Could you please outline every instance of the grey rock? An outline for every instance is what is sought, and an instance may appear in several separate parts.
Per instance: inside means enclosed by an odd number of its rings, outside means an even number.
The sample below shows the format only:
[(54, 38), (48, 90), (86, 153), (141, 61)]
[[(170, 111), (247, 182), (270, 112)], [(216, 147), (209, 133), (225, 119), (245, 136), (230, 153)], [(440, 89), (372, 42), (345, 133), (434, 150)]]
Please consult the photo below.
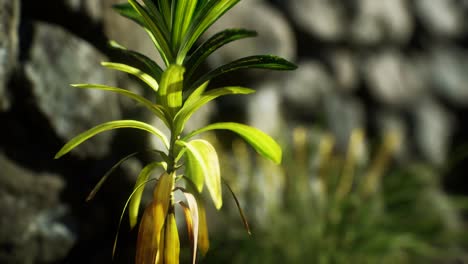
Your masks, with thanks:
[(467, 73), (468, 69), (468, 57), (466, 54), (466, 50), (462, 50), (452, 46), (443, 46), (434, 49), (430, 61), (430, 75), (432, 86), (435, 92), (456, 105), (463, 106), (468, 106), (468, 90), (466, 85), (468, 82), (468, 77)]
[(267, 82), (257, 87), (259, 88), (256, 93), (249, 96), (247, 107), (248, 124), (263, 131), (272, 136), (281, 136), (281, 126), (283, 122), (282, 118), (281, 99), (280, 91), (281, 85), (276, 82)]
[(311, 112), (318, 109), (321, 105), (320, 102), (322, 101), (324, 94), (334, 91), (336, 85), (334, 81), (326, 71), (324, 67), (321, 63), (314, 61), (305, 61), (298, 64), (298, 69), (288, 74), (281, 86), (282, 95), (288, 105), (303, 112)]
[(2, 213), (0, 217), (0, 244), (3, 245), (0, 250), (0, 263), (20, 263), (24, 264), (47, 263), (58, 261), (64, 258), (76, 241), (76, 237), (70, 229), (61, 219), (68, 215), (68, 207), (59, 202), (59, 196), (65, 184), (59, 175), (44, 173), (36, 173), (20, 167), (0, 152), (0, 166), (2, 170), (0, 174), (0, 209)]
[(466, 30), (466, 26), (465, 23), (466, 19), (463, 7), (460, 1), (452, 0), (435, 0), (431, 1), (421, 0), (415, 0), (415, 7), (416, 13), (427, 30), (436, 35), (443, 37), (451, 37), (458, 36)]
[(227, 28), (243, 28), (258, 31), (258, 36), (254, 38), (250, 38), (237, 41), (223, 47), (208, 58), (207, 62), (211, 67), (215, 67), (245, 56), (261, 54), (274, 54), (290, 60), (295, 58), (296, 54), (295, 44), (295, 40), (292, 29), (284, 16), (277, 10), (273, 8), (266, 3), (261, 1), (241, 1), (211, 27), (203, 37), (207, 38), (218, 32)]
[(404, 43), (408, 41), (411, 36), (414, 27), (412, 17), (409, 11), (407, 0), (378, 1), (372, 0), (357, 0), (357, 12), (356, 17), (351, 24), (351, 34), (353, 41), (359, 44), (373, 44), (380, 43), (387, 40), (399, 43)]
[(336, 144), (339, 150), (346, 151), (351, 133), (355, 130), (364, 128), (366, 123), (364, 108), (361, 102), (355, 98), (348, 96), (342, 96), (330, 93), (324, 98), (323, 105), (327, 126), (335, 137), (336, 139)]
[(96, 23), (101, 21), (103, 17), (104, 10), (110, 8), (110, 4), (111, 0), (102, 0), (98, 1), (92, 0), (66, 0), (64, 1), (67, 7), (74, 12), (78, 12), (86, 14), (88, 17), (92, 19), (92, 21)]
[(346, 32), (346, 9), (341, 1), (337, 0), (292, 0), (288, 2), (288, 8), (291, 14), (291, 16), (300, 27), (305, 31), (326, 41), (334, 41), (342, 39)]
[(344, 50), (336, 50), (331, 56), (331, 63), (338, 88), (344, 92), (350, 92), (354, 91), (357, 87), (358, 80), (359, 80), (357, 60), (350, 51)]
[(370, 57), (364, 67), (364, 78), (369, 86), (370, 92), (382, 103), (393, 106), (407, 106), (416, 100), (425, 91), (426, 85), (423, 71), (424, 65), (418, 68), (418, 64), (405, 58), (398, 51), (390, 50)]
[[(35, 33), (30, 52), (30, 58), (25, 65), (26, 77), (31, 84), (31, 90), (36, 100), (38, 109), (44, 114), (59, 137), (64, 140), (68, 140), (82, 132), (102, 122), (115, 120), (120, 117), (119, 103), (116, 95), (97, 90), (79, 89), (70, 87), (69, 83), (97, 83), (115, 86), (115, 77), (112, 71), (102, 68), (99, 63), (105, 59), (101, 54), (88, 44), (58, 27), (41, 23), (34, 25)], [(109, 144), (112, 137), (112, 132), (106, 132), (85, 143), (73, 152), (84, 156), (101, 157), (109, 151)]]
[(8, 109), (10, 104), (7, 86), (8, 79), (17, 61), (18, 45), (18, 30), (20, 10), (20, 4), (19, 0), (0, 0), (0, 111)]
[(415, 129), (415, 138), (418, 148), (421, 152), (424, 158), (433, 164), (439, 165), (443, 165), (446, 160), (450, 144), (451, 137), (455, 128), (454, 117), (443, 107), (431, 98), (422, 98), (416, 106), (413, 113), (416, 126)]

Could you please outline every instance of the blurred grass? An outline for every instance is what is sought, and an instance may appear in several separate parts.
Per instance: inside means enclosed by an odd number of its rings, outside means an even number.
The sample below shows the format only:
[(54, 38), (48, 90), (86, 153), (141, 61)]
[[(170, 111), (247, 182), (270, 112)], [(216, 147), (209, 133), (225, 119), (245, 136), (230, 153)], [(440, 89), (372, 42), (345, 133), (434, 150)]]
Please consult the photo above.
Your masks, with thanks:
[(364, 134), (359, 129), (352, 133), (346, 153), (342, 154), (335, 150), (333, 137), (326, 133), (297, 127), (284, 145), (284, 160), (281, 168), (263, 160), (255, 160), (243, 142), (234, 141), (232, 159), (222, 161), (230, 169), (223, 172), (224, 177), (231, 183), (250, 219), (253, 231), (250, 237), (237, 226), (229, 227), (234, 221), (229, 220), (212, 238), (212, 248), (202, 263), (311, 263), (324, 264), (339, 263), (450, 263), (463, 255), (467, 234), (461, 219), (461, 210), (467, 208), (467, 199), (463, 197), (452, 198), (442, 191), (441, 180), (437, 170), (425, 164), (400, 164), (393, 162), (392, 156), (399, 143), (398, 136), (391, 134), (385, 136), (377, 150), (368, 155)]

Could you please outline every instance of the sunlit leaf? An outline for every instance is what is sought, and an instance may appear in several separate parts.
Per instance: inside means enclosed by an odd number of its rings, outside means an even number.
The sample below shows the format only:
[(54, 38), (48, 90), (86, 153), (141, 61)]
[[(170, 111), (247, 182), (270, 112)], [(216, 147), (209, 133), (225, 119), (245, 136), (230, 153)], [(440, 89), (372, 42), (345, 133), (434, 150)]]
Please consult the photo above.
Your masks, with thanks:
[(155, 104), (143, 97), (137, 94), (127, 90), (115, 87), (105, 85), (97, 84), (72, 84), (71, 86), (78, 88), (87, 89), (95, 89), (117, 93), (123, 95), (136, 101), (144, 106), (152, 112), (157, 116), (169, 127), (169, 122), (166, 113), (163, 108)]
[(183, 77), (186, 68), (174, 64), (169, 66), (163, 74), (161, 80), (161, 85), (160, 89), (158, 93), (158, 100), (163, 106), (168, 107), (172, 114), (174, 114), (179, 110), (182, 105), (182, 99)]
[(137, 63), (143, 66), (144, 66), (143, 71), (148, 73), (155, 78), (156, 81), (159, 82), (161, 78), (163, 70), (162, 69), (157, 63), (145, 55), (135, 51), (129, 50), (125, 47), (113, 40), (112, 39), (109, 43), (110, 47), (115, 48), (113, 49), (117, 50), (128, 57), (133, 59), (135, 62), (134, 61), (132, 67), (133, 66), (137, 68)]
[(135, 11), (135, 10), (130, 4), (126, 3), (121, 3), (123, 4), (117, 4), (113, 5), (113, 9), (117, 11), (120, 15), (129, 19), (132, 20), (138, 24), (142, 26), (144, 26), (144, 22), (143, 19), (139, 13)]
[(226, 12), (241, 0), (210, 0), (212, 1), (207, 1), (202, 5), (201, 9), (194, 18), (193, 22), (189, 28), (183, 42), (182, 48), (177, 57), (177, 63), (183, 63), (183, 60), (193, 45), (206, 30)]
[(221, 182), (219, 162), (217, 153), (213, 146), (207, 140), (196, 139), (187, 143), (180, 141), (178, 142), (187, 148), (187, 175), (193, 182), (200, 193), (202, 189), (204, 180), (216, 208), (219, 209), (222, 207), (222, 197)]
[[(140, 204), (142, 196), (144, 189), (142, 188), (135, 192), (130, 202), (129, 209), (129, 218), (130, 228), (134, 228), (137, 222), (139, 207), (140, 209)], [(141, 171), (139, 175), (135, 184), (134, 190), (136, 190), (138, 186), (142, 183), (147, 181), (149, 176), (150, 176), (154, 169), (158, 168), (156, 167), (161, 167), (165, 169), (167, 168), (167, 164), (164, 162), (152, 162), (144, 167)]]
[(181, 203), (182, 207), (184, 208), (184, 212), (186, 220), (189, 236), (192, 243), (192, 264), (196, 263), (197, 250), (198, 238), (199, 226), (199, 222), (198, 207), (196, 199), (194, 195), (188, 192), (184, 191), (185, 196), (188, 204), (188, 208), (185, 203)]
[(102, 132), (120, 128), (133, 128), (143, 130), (153, 134), (161, 139), (167, 148), (169, 148), (169, 143), (165, 135), (160, 131), (154, 127), (146, 123), (134, 120), (118, 120), (104, 123), (94, 127), (80, 134), (72, 139), (61, 148), (55, 156), (55, 160), (66, 154), (79, 145), (88, 139)]
[(279, 70), (293, 70), (297, 68), (297, 66), (290, 62), (286, 60), (276, 56), (268, 55), (255, 55), (239, 59), (219, 67), (205, 74), (190, 86), (189, 90), (199, 86), (201, 84), (216, 77), (226, 73), (243, 69), (252, 68), (264, 69)]
[(165, 264), (178, 264), (179, 262), (180, 244), (178, 232), (177, 225), (174, 212), (171, 212), (167, 217), (165, 228), (165, 239), (164, 254)]
[(210, 246), (209, 237), (208, 227), (206, 217), (206, 213), (203, 201), (201, 199), (199, 196), (194, 196), (197, 200), (198, 208), (199, 222), (198, 243), (198, 247), (203, 256), (208, 252)]
[(172, 44), (175, 49), (177, 49), (180, 47), (182, 39), (184, 36), (189, 26), (192, 21), (192, 17), (198, 2), (197, 0), (180, 0), (172, 3), (175, 5), (175, 12), (173, 17), (172, 30)]
[(119, 63), (105, 62), (101, 62), (102, 66), (112, 69), (124, 72), (132, 75), (138, 78), (144, 82), (151, 88), (155, 91), (157, 92), (159, 88), (159, 84), (158, 83), (153, 77), (137, 68), (125, 64)]
[(202, 95), (196, 100), (187, 101), (184, 105), (176, 115), (175, 118), (176, 129), (176, 133), (180, 133), (183, 129), (186, 122), (199, 108), (211, 101), (221, 96), (227, 95), (240, 94), (250, 94), (256, 91), (248, 88), (238, 87), (224, 87), (212, 90), (211, 90)]
[(187, 98), (184, 103), (185, 104), (183, 105), (188, 104), (186, 105), (195, 103), (199, 99), (206, 89), (209, 83), (209, 81), (207, 81), (194, 90)]
[(224, 123), (217, 123), (206, 126), (200, 129), (194, 131), (189, 134), (182, 139), (186, 140), (200, 133), (212, 130), (229, 130), (238, 134), (245, 140), (261, 155), (269, 159), (278, 164), (281, 163), (282, 156), (282, 152), (281, 148), (276, 141), (272, 139), (269, 135), (255, 128), (245, 125), (237, 123), (228, 122)]
[(201, 63), (203, 63), (208, 56), (221, 47), (233, 41), (249, 37), (253, 37), (258, 34), (254, 31), (242, 29), (227, 29), (214, 35), (202, 44), (189, 58), (184, 64), (187, 68), (186, 81), (190, 81), (193, 73), (194, 73)]
[(143, 18), (144, 23), (146, 28), (149, 35), (162, 57), (167, 66), (171, 60), (173, 62), (173, 54), (168, 42), (169, 33), (166, 27), (163, 19), (161, 15), (156, 10), (152, 10), (151, 16), (146, 9), (142, 6), (135, 0), (128, 0), (129, 2), (134, 8)]

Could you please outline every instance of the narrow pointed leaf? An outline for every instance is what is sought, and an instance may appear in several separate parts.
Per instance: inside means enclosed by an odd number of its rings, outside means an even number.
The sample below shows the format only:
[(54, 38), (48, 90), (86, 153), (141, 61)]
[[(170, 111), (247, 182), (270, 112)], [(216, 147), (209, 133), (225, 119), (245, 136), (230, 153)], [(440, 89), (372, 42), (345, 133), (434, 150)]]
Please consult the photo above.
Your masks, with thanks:
[(290, 62), (286, 60), (276, 56), (268, 55), (256, 55), (242, 58), (221, 66), (216, 69), (209, 72), (204, 75), (197, 80), (190, 88), (191, 89), (198, 86), (206, 81), (226, 73), (249, 68), (267, 69), (276, 70), (293, 70), (297, 68), (297, 66)]
[(169, 127), (169, 122), (165, 112), (161, 107), (155, 104), (143, 97), (137, 94), (127, 90), (121, 88), (113, 87), (105, 85), (97, 84), (72, 84), (71, 86), (78, 88), (87, 89), (95, 89), (117, 93), (123, 95), (136, 101), (144, 106), (152, 112), (157, 116)]
[(242, 29), (227, 29), (214, 35), (205, 42), (198, 48), (196, 50), (184, 64), (188, 70), (186, 76), (186, 80), (190, 81), (193, 74), (200, 65), (200, 64), (204, 62), (206, 58), (219, 48), (233, 41), (245, 38), (257, 36), (257, 33), (254, 31)]
[(144, 82), (151, 88), (156, 92), (157, 92), (159, 88), (159, 84), (158, 83), (153, 77), (139, 69), (125, 64), (119, 63), (106, 62), (102, 62), (101, 65), (110, 69), (112, 69), (124, 72), (132, 75), (136, 77)]
[(135, 192), (130, 201), (129, 212), (129, 218), (130, 228), (133, 229), (137, 223), (138, 213), (143, 192), (144, 188), (137, 189), (137, 187), (141, 185), (141, 183), (146, 182), (153, 171), (155, 169), (158, 167), (166, 168), (167, 164), (164, 162), (152, 162), (144, 167), (141, 171), (138, 177), (134, 188)]
[(118, 12), (121, 16), (125, 17), (133, 21), (142, 26), (144, 26), (144, 22), (143, 19), (139, 13), (135, 11), (135, 10), (130, 4), (126, 3), (121, 3), (123, 4), (116, 4), (112, 6), (114, 10)]
[(231, 187), (224, 181), (223, 182), (226, 186), (231, 194), (235, 202), (239, 212), (241, 219), (248, 234), (251, 235), (251, 231), (246, 217), (241, 207), (238, 199)]
[(180, 47), (182, 39), (185, 35), (186, 31), (192, 20), (192, 16), (195, 10), (197, 4), (197, 0), (180, 0), (172, 3), (175, 5), (175, 12), (173, 17), (172, 30), (172, 42), (173, 46), (177, 49)]
[(250, 94), (256, 91), (248, 88), (238, 87), (224, 87), (222, 88), (215, 89), (207, 92), (203, 95), (198, 98), (198, 100), (193, 100), (187, 101), (177, 114), (176, 113), (175, 120), (175, 124), (177, 125), (176, 129), (176, 133), (182, 132), (184, 126), (187, 120), (201, 107), (211, 101), (221, 96), (227, 95), (240, 94)]
[(173, 60), (173, 55), (170, 47), (168, 42), (168, 38), (169, 34), (168, 29), (164, 26), (165, 24), (164, 20), (160, 14), (155, 10), (151, 10), (155, 12), (150, 15), (148, 11), (135, 0), (128, 0), (129, 2), (139, 14), (143, 17), (144, 23), (149, 34), (160, 54), (167, 65)]
[(122, 210), (118, 225), (118, 226), (115, 237), (113, 247), (112, 256), (114, 258), (117, 245), (120, 228), (125, 212), (127, 207), (136, 191), (137, 191), (141, 188), (145, 188), (143, 187), (149, 182), (154, 180), (156, 179), (151, 179), (144, 182), (142, 183), (138, 186), (133, 191), (128, 198)]
[(55, 156), (55, 160), (66, 154), (79, 145), (88, 139), (102, 132), (120, 128), (133, 128), (143, 130), (153, 134), (161, 139), (167, 148), (169, 148), (169, 143), (167, 139), (163, 133), (154, 127), (146, 123), (134, 120), (119, 120), (115, 121), (112, 121), (101, 124), (82, 133), (72, 139), (66, 144), (61, 148)]
[(196, 264), (197, 248), (198, 240), (199, 224), (198, 205), (196, 199), (194, 195), (188, 192), (183, 192), (187, 201), (189, 210), (188, 214), (186, 213), (184, 209), (188, 230), (189, 228), (189, 235), (191, 232), (192, 248), (192, 264)]
[(135, 152), (126, 156), (120, 160), (109, 169), (100, 180), (93, 189), (88, 196), (87, 195), (86, 201), (89, 201), (93, 199), (104, 183), (113, 172), (123, 163), (129, 159), (135, 156), (141, 152)]
[(160, 104), (168, 108), (170, 112), (174, 115), (179, 110), (182, 105), (182, 100), (183, 76), (186, 68), (174, 64), (169, 66), (163, 74), (161, 80), (161, 85), (160, 90), (158, 93), (158, 99)]
[(135, 51), (129, 50), (115, 41), (110, 41), (109, 44), (113, 49), (117, 50), (126, 56), (133, 59), (135, 61), (132, 66), (133, 66), (137, 68), (140, 68), (136, 66), (139, 64), (143, 66), (144, 66), (143, 71), (148, 73), (155, 78), (156, 81), (159, 82), (163, 71), (161, 67), (154, 61), (145, 55)]
[(195, 102), (199, 99), (206, 89), (209, 83), (209, 81), (208, 81), (204, 83), (197, 88), (189, 95), (188, 96), (183, 105), (188, 104), (186, 105), (191, 104)]
[(282, 155), (282, 151), (280, 146), (270, 136), (258, 129), (245, 125), (237, 123), (228, 122), (224, 123), (217, 123), (209, 125), (197, 130), (192, 132), (183, 138), (184, 141), (200, 133), (212, 130), (229, 130), (238, 134), (245, 140), (261, 155), (269, 159), (278, 164), (281, 163)]
[(183, 43), (181, 51), (178, 55), (177, 60), (178, 63), (182, 63), (185, 57), (193, 45), (206, 30), (215, 22), (226, 12), (241, 0), (212, 0), (206, 2), (202, 5), (201, 9), (194, 18), (193, 22), (189, 28), (185, 37)]
[(156, 257), (161, 240), (161, 230), (162, 226), (165, 216), (161, 210), (158, 210), (158, 204), (156, 201), (152, 201), (146, 208), (144, 212), (140, 223), (137, 241), (136, 252), (136, 256), (135, 263), (140, 264), (155, 263)]
[(210, 245), (209, 239), (208, 224), (207, 226), (206, 211), (203, 202), (199, 196), (194, 196), (197, 200), (198, 208), (199, 222), (198, 243), (198, 247), (203, 256), (208, 252)]
[(167, 220), (165, 228), (165, 241), (164, 254), (165, 264), (179, 264), (180, 244), (178, 230), (174, 212), (172, 212), (167, 216)]
[(187, 148), (187, 164), (188, 176), (193, 182), (200, 193), (202, 189), (204, 180), (216, 208), (219, 209), (222, 207), (222, 197), (221, 182), (219, 162), (217, 153), (213, 146), (206, 140), (197, 139), (186, 143), (182, 141), (178, 142)]

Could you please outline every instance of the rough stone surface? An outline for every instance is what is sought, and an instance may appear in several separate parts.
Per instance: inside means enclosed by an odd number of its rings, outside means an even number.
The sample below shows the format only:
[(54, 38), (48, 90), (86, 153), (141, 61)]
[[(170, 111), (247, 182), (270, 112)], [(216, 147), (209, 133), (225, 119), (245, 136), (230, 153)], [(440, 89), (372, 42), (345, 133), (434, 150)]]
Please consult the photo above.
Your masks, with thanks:
[[(35, 33), (31, 48), (29, 61), (26, 62), (25, 68), (26, 76), (30, 82), (32, 93), (36, 97), (38, 109), (49, 119), (50, 123), (56, 132), (62, 139), (67, 140), (92, 127), (103, 122), (118, 119), (120, 112), (116, 95), (101, 91), (80, 89), (70, 87), (69, 83), (98, 83), (113, 86), (115, 77), (112, 71), (99, 67), (100, 62), (106, 59), (88, 44), (76, 38), (62, 29), (48, 24), (38, 23), (34, 26)], [(99, 157), (106, 154), (109, 149), (112, 132), (106, 132), (79, 147), (75, 153), (80, 153), (81, 155)]]
[(19, 14), (19, 0), (0, 0), (0, 111), (8, 109), (10, 104), (9, 99), (9, 94), (7, 88), (7, 83), (12, 70), (16, 63), (18, 48), (18, 36)]
[(365, 78), (374, 96), (383, 103), (386, 104), (396, 106), (402, 106), (407, 105), (415, 101), (425, 90), (426, 86), (423, 79), (418, 71), (420, 68), (413, 66), (412, 62), (406, 60), (403, 55), (395, 51), (387, 51), (377, 55), (371, 56), (365, 67)]
[(407, 0), (380, 1), (368, 0), (358, 0), (356, 4), (357, 12), (356, 17), (351, 24), (351, 29), (352, 39), (356, 42), (362, 44), (372, 44), (379, 43), (386, 40), (399, 43), (407, 42), (413, 31), (413, 23), (412, 18), (409, 12)]
[(463, 9), (463, 1), (449, 0), (435, 0), (431, 1), (419, 0), (415, 0), (415, 9), (417, 14), (423, 23), (424, 26), (427, 30), (436, 35), (453, 37), (459, 35), (466, 30), (466, 14), (465, 16), (466, 4)]
[(257, 92), (249, 97), (247, 108), (248, 123), (272, 136), (280, 136), (281, 134), (282, 117), (281, 108), (281, 96), (280, 92), (281, 87), (275, 82), (266, 83), (259, 87)]
[(36, 173), (20, 167), (0, 152), (0, 165), (2, 169), (0, 173), (0, 207), (2, 211), (0, 219), (0, 263), (20, 263), (24, 264), (43, 263), (49, 263), (63, 259), (76, 241), (75, 235), (62, 220), (69, 212), (69, 208), (58, 200), (65, 183), (58, 175), (43, 173)]
[(85, 14), (91, 18), (94, 22), (99, 22), (103, 17), (104, 10), (108, 9), (110, 6), (109, 4), (110, 0), (102, 0), (98, 1), (92, 0), (66, 0), (65, 2), (66, 6), (70, 8), (73, 12), (81, 12)]
[(345, 26), (346, 22), (345, 17), (345, 7), (342, 3), (342, 1), (334, 0), (290, 0), (287, 5), (290, 11), (291, 16), (300, 27), (305, 31), (327, 41), (334, 41), (343, 38), (346, 30)]

